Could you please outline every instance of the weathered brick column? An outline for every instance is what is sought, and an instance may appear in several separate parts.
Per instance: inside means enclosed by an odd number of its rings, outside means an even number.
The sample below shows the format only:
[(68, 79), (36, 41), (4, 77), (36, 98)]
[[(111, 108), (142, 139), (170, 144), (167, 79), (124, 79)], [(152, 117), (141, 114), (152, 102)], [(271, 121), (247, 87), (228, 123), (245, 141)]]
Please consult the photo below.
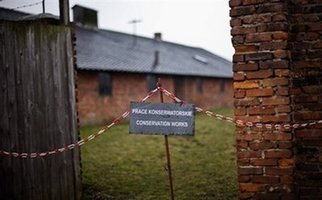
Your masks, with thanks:
[[(301, 123), (322, 120), (322, 97), (321, 76), (322, 66), (321, 17), (322, 6), (314, 1), (294, 0), (295, 1), (269, 0), (230, 0), (231, 29), (232, 41), (235, 51), (233, 58), (235, 110), (235, 117), (244, 121), (278, 124), (289, 123)], [(321, 126), (316, 125), (306, 128), (291, 130), (271, 130), (236, 127), (239, 194), (239, 199), (318, 199), (322, 194), (322, 133)]]
[[(322, 1), (315, 0), (307, 1), (293, 1), (288, 5), (290, 10), (290, 38), (289, 42), (290, 46), (292, 62), (291, 63), (292, 76), (291, 80), (292, 86), (291, 91), (291, 99), (293, 107), (292, 115), (294, 122), (308, 122), (322, 120), (322, 29)], [(299, 199), (322, 199), (322, 125), (302, 129), (298, 129), (294, 131), (295, 141), (296, 162), (295, 175), (295, 184)]]

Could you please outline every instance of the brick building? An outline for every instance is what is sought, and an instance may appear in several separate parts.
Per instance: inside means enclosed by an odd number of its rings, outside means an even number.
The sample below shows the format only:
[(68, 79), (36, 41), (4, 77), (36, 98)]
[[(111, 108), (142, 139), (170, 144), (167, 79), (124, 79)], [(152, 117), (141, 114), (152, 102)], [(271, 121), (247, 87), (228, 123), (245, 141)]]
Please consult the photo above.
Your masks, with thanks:
[(78, 112), (81, 125), (101, 123), (112, 119), (128, 109), (130, 101), (136, 101), (145, 96), (147, 92), (156, 87), (157, 78), (161, 78), (163, 86), (169, 90), (175, 92), (177, 96), (188, 102), (194, 103), (199, 106), (207, 108), (232, 104), (232, 77), (231, 62), (200, 48), (191, 47), (163, 41), (160, 33), (156, 33), (152, 39), (123, 33), (100, 29), (97, 26), (97, 11), (75, 5), (77, 6), (73, 6), (76, 37), (77, 63), (77, 80)]
[[(285, 124), (289, 123), (293, 125), (318, 122), (322, 119), (322, 22), (322, 2), (317, 0), (292, 0), (288, 1), (276, 0), (230, 0), (231, 29), (232, 39), (235, 50), (233, 58), (235, 110), (236, 119), (253, 122)], [(276, 130), (237, 127), (236, 131), (237, 141), (237, 154), (239, 193), (239, 199), (322, 199), (322, 128), (321, 124), (307, 126), (303, 128), (281, 129)]]

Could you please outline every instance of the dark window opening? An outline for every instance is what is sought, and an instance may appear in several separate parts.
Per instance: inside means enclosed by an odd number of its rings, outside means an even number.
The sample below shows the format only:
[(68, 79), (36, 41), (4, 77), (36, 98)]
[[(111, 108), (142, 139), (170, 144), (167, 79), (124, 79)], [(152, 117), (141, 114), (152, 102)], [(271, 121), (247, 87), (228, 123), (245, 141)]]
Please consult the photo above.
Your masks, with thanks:
[(182, 100), (186, 99), (185, 98), (185, 78), (183, 77), (175, 77), (174, 79), (174, 83), (175, 95)]
[(112, 78), (110, 73), (105, 72), (101, 72), (100, 74), (99, 72), (99, 94), (102, 96), (111, 96), (112, 94)]
[(202, 94), (203, 92), (203, 82), (202, 78), (198, 77), (197, 79), (196, 77), (196, 89), (199, 94)]
[(225, 81), (226, 80), (222, 79), (220, 81), (220, 92), (223, 93), (225, 92)]
[(148, 74), (147, 77), (147, 90), (150, 91), (156, 88), (157, 86), (157, 79), (156, 75), (152, 74)]

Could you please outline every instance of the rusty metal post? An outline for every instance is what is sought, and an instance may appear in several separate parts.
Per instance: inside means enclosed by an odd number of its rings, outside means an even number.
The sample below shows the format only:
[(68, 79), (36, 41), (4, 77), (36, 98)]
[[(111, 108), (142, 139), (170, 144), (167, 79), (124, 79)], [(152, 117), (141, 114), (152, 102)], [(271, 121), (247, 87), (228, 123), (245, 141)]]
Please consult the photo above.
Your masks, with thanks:
[[(166, 135), (164, 136), (165, 140), (166, 153), (167, 161), (167, 168), (169, 180), (169, 184), (170, 190), (171, 200), (174, 200), (174, 192), (173, 187), (172, 172), (171, 167), (170, 152), (168, 139), (168, 135)], [(160, 89), (159, 93), (160, 91), (160, 100), (162, 104), (164, 102), (163, 97), (163, 93)], [(158, 80), (157, 86), (159, 87), (163, 86), (162, 85), (160, 81), (160, 77)]]

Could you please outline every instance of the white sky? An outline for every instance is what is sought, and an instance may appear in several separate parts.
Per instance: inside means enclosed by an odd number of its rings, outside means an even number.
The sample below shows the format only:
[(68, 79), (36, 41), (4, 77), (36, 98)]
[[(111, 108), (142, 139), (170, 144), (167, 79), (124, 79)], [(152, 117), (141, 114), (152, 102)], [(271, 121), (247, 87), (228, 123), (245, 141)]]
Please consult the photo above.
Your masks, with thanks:
[[(100, 28), (129, 33), (133, 33), (133, 25), (128, 23), (130, 20), (139, 19), (143, 21), (137, 24), (137, 35), (140, 35), (152, 38), (155, 32), (161, 32), (163, 40), (191, 46), (203, 48), (232, 61), (233, 50), (231, 42), (229, 19), (229, 5), (228, 0), (70, 0), (70, 8), (76, 4), (91, 8), (98, 11), (98, 22)], [(0, 0), (0, 7), (14, 8), (28, 4), (40, 2), (42, 0)], [(46, 12), (58, 15), (59, 11), (58, 0), (46, 0)], [(42, 13), (42, 3), (29, 7), (17, 9), (19, 10), (31, 13)]]

